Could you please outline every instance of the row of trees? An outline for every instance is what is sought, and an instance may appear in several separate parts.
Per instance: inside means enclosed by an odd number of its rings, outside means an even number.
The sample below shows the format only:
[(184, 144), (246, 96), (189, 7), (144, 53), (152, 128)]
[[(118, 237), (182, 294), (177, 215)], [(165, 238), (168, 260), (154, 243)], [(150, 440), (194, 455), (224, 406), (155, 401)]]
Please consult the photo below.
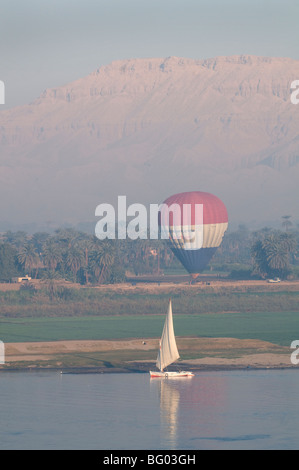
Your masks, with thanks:
[(291, 258), (296, 261), (297, 241), (294, 234), (275, 232), (277, 233), (272, 233), (259, 240), (255, 241), (251, 248), (251, 252), (254, 262), (254, 266), (257, 273), (264, 277), (279, 277), (286, 278), (290, 271), (290, 266)]
[(126, 271), (130, 271), (135, 274), (159, 272), (160, 268), (160, 261), (164, 269), (174, 256), (168, 252), (166, 244), (158, 241), (142, 240), (107, 240), (101, 241), (94, 236), (71, 229), (57, 230), (53, 235), (39, 232), (30, 237), (24, 232), (6, 232), (2, 237), (0, 248), (0, 279), (7, 280), (16, 275), (25, 273), (34, 278), (44, 277), (49, 278), (62, 278), (85, 284), (93, 283), (100, 284), (104, 282), (121, 282), (125, 280)]
[(293, 276), (299, 274), (299, 259), (298, 255), (299, 245), (299, 229), (281, 231), (266, 227), (257, 231), (249, 231), (246, 226), (240, 225), (238, 229), (224, 237), (222, 244), (215, 256), (213, 262), (220, 263), (223, 265), (233, 264), (233, 263), (242, 265), (247, 268), (251, 275), (255, 275), (263, 278), (270, 277), (278, 277), (285, 278), (293, 272)]
[[(125, 280), (126, 270), (135, 274), (156, 273), (179, 270), (184, 271), (164, 240), (108, 240), (100, 241), (94, 236), (71, 229), (60, 229), (51, 235), (42, 231), (30, 236), (24, 232), (6, 232), (0, 241), (0, 280), (10, 280), (13, 276), (28, 274), (34, 278), (45, 277), (49, 279), (62, 278), (84, 284), (93, 284), (121, 282)], [(211, 270), (230, 271), (234, 265), (246, 266), (248, 275), (257, 275), (263, 277), (276, 276), (285, 277), (298, 265), (297, 254), (299, 243), (299, 230), (280, 231), (267, 228), (257, 231), (250, 231), (244, 226), (239, 226), (238, 230), (225, 234), (222, 244), (208, 267)]]

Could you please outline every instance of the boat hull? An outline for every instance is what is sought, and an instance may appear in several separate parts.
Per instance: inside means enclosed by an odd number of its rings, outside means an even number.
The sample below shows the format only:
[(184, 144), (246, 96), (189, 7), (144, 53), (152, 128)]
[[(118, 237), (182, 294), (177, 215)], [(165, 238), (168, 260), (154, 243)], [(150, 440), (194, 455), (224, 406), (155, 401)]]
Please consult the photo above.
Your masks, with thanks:
[(178, 378), (189, 377), (193, 377), (194, 375), (193, 373), (189, 371), (171, 372), (170, 372), (150, 371), (150, 377), (153, 378)]

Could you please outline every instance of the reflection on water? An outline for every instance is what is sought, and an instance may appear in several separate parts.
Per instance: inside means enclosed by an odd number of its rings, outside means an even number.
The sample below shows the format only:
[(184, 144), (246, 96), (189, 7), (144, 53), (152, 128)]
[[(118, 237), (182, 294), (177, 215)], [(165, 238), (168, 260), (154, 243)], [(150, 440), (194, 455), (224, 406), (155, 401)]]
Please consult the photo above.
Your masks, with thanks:
[(56, 373), (0, 373), (0, 449), (187, 449), (298, 449), (296, 433), (299, 421), (299, 411), (296, 392), (299, 387), (299, 375), (297, 370), (268, 371), (201, 372), (192, 378), (150, 379), (149, 374), (73, 374), (60, 376)]
[(209, 422), (215, 424), (217, 415), (225, 405), (227, 398), (227, 387), (222, 377), (210, 375), (204, 375), (191, 378), (155, 378), (151, 379), (151, 387), (155, 390), (159, 397), (160, 403), (160, 422), (161, 426), (160, 431), (162, 448), (175, 449), (179, 448), (179, 423), (182, 424), (191, 417), (190, 423), (187, 426), (187, 431), (191, 436), (194, 431), (195, 433), (199, 423), (198, 418), (203, 408), (212, 410), (213, 415), (209, 415)]
[[(159, 391), (160, 403), (160, 410), (161, 430), (160, 428), (162, 447), (175, 449), (177, 446), (177, 434), (178, 418), (178, 414), (180, 399), (180, 391), (175, 386), (177, 379), (159, 379), (156, 383)], [(153, 381), (151, 379), (151, 384)]]
[(161, 443), (162, 448), (172, 449), (293, 449), (298, 447), (293, 435), (293, 430), (298, 426), (299, 418), (299, 412), (293, 392), (295, 383), (299, 383), (299, 374), (294, 371), (237, 371), (233, 372), (216, 372), (197, 374), (193, 379), (152, 379), (151, 386), (159, 396), (160, 406), (160, 421)]

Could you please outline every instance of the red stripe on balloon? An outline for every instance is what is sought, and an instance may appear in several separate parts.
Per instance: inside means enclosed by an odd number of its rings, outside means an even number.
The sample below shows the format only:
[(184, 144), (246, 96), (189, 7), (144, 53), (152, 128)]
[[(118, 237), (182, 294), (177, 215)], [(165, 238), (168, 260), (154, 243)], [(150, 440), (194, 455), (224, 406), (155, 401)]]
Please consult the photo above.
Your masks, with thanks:
[[(185, 192), (176, 194), (167, 198), (163, 203), (169, 207), (176, 204), (180, 207), (180, 212), (181, 224), (183, 224), (183, 205), (189, 204), (191, 207), (191, 224), (195, 224), (195, 205), (203, 205), (203, 224), (207, 224), (228, 223), (228, 217), (227, 210), (223, 202), (216, 196), (206, 192), (194, 191), (192, 192)], [(169, 215), (169, 226), (177, 225), (178, 219), (170, 210)]]

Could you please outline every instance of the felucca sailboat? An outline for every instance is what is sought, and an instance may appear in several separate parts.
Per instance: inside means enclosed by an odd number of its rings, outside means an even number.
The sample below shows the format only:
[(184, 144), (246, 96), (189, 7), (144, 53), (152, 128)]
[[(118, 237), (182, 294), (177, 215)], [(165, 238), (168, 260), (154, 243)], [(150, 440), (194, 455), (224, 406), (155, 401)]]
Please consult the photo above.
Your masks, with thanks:
[(195, 375), (191, 372), (186, 371), (172, 372), (164, 371), (165, 368), (180, 358), (176, 343), (173, 325), (172, 306), (171, 300), (169, 300), (168, 310), (160, 342), (160, 347), (157, 358), (156, 365), (159, 371), (150, 371), (150, 376), (154, 378), (155, 377), (169, 378), (170, 377), (191, 377)]

